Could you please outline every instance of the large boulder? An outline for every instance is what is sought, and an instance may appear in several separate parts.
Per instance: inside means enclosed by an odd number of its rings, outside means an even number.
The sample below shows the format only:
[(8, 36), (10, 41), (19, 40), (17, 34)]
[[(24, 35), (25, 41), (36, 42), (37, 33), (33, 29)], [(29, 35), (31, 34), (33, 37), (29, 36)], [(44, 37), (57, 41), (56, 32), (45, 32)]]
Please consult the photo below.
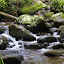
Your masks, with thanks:
[(32, 5), (24, 7), (20, 9), (22, 14), (33, 14), (38, 11), (44, 7), (45, 7), (45, 4), (40, 1), (34, 1), (36, 2)]
[(58, 27), (64, 23), (64, 15), (61, 11), (60, 13), (57, 13), (51, 16), (54, 23), (56, 27)]
[(34, 33), (37, 33), (41, 31), (47, 31), (48, 30), (46, 26), (45, 25), (44, 18), (42, 16), (38, 15), (32, 15), (34, 16), (28, 15), (22, 15), (18, 18), (17, 18), (15, 23), (20, 24), (21, 24), (27, 29)]
[(0, 36), (0, 50), (5, 50), (7, 46), (8, 42), (8, 39), (4, 36)]
[(10, 26), (9, 27), (9, 34), (14, 37), (16, 37), (17, 41), (19, 39), (22, 39), (26, 41), (32, 41), (37, 39), (31, 34), (31, 33), (21, 26), (15, 24)]
[(1, 52), (0, 50), (0, 55), (1, 55), (0, 59), (3, 63), (4, 61), (4, 64), (19, 64), (24, 60), (23, 56), (16, 51), (9, 50), (11, 51), (6, 50), (2, 50)]

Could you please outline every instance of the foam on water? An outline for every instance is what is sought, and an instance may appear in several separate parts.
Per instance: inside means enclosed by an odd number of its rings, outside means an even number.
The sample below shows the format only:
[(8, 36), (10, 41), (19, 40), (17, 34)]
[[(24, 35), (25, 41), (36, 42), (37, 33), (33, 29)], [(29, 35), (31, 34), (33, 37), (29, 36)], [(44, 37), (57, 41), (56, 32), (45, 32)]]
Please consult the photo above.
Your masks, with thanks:
[(46, 48), (51, 49), (52, 49), (53, 46), (56, 45), (60, 44), (60, 42), (52, 42), (54, 43), (50, 43), (50, 45)]
[(59, 33), (55, 32), (53, 34), (54, 37), (59, 38), (60, 38), (60, 35), (56, 35)]
[(51, 49), (47, 49), (43, 48), (39, 51), (41, 51), (41, 54), (50, 50)]

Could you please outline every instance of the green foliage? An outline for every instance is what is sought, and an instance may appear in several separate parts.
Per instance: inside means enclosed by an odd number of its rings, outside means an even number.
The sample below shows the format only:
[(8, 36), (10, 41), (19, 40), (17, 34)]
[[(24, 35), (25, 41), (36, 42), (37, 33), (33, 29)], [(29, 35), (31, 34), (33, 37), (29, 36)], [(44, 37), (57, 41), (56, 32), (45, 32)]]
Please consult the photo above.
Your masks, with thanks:
[(0, 0), (0, 10), (3, 11), (1, 10), (6, 11), (7, 6), (8, 8), (7, 2), (4, 1), (6, 0)]
[(2, 58), (0, 60), (0, 64), (4, 64), (4, 62)]
[(59, 12), (64, 12), (63, 8), (64, 10), (64, 0), (51, 0), (52, 3), (51, 6), (50, 10), (56, 12), (54, 13)]
[(22, 0), (21, 3), (22, 1), (22, 6), (26, 5), (29, 6), (32, 4), (33, 0)]

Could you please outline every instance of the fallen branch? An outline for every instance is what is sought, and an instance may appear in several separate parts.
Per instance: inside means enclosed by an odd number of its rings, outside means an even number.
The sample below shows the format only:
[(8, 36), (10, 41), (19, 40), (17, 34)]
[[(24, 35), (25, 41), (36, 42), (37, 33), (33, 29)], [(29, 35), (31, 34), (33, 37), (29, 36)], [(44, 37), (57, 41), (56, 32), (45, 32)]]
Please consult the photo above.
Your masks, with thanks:
[(16, 20), (17, 17), (14, 16), (6, 13), (0, 11), (0, 15), (1, 15), (7, 18), (12, 20)]

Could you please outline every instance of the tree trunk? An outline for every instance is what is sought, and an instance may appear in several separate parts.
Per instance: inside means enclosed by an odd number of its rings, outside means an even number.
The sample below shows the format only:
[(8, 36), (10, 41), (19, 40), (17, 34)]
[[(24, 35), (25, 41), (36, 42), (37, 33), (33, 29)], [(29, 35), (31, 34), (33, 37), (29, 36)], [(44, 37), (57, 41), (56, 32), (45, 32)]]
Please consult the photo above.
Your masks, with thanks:
[(14, 16), (6, 13), (0, 11), (0, 15), (4, 16), (5, 17), (14, 21), (14, 19), (15, 21), (17, 17)]

